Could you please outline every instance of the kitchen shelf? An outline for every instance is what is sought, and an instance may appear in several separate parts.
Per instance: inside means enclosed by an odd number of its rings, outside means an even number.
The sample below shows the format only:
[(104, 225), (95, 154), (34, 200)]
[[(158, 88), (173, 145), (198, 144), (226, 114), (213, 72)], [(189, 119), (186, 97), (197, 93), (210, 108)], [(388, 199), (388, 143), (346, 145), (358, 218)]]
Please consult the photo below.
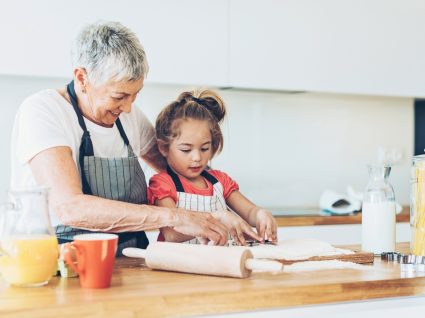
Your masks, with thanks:
[[(294, 209), (290, 209), (288, 215), (280, 211), (286, 211), (284, 210), (270, 209), (275, 217), (277, 221), (279, 227), (296, 226), (326, 225), (355, 224), (361, 224), (361, 220), (362, 216), (360, 212), (353, 215), (321, 215), (319, 209), (299, 209), (298, 213), (296, 214)], [(397, 215), (396, 220), (397, 223), (408, 223), (410, 220), (410, 216), (409, 207), (403, 207), (402, 212)]]

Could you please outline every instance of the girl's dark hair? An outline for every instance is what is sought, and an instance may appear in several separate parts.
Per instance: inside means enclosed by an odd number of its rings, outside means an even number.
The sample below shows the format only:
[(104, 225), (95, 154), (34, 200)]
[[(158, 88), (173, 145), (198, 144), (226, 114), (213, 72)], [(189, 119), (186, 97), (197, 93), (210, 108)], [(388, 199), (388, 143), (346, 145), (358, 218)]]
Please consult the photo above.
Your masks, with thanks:
[(161, 141), (167, 149), (172, 140), (180, 135), (179, 124), (184, 120), (191, 119), (208, 121), (212, 138), (212, 156), (221, 151), (223, 147), (223, 136), (219, 125), (222, 121), (226, 113), (224, 102), (216, 92), (208, 89), (201, 89), (199, 90), (184, 92), (180, 94), (177, 100), (168, 105), (161, 111), (156, 120), (156, 134), (157, 140)]

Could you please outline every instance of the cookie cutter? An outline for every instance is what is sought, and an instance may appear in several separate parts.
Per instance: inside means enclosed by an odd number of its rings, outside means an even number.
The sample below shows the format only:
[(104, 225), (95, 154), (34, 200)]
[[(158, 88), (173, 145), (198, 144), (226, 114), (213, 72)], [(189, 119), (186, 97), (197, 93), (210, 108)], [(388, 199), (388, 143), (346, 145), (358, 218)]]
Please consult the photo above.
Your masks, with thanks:
[(381, 254), (381, 260), (384, 260), (390, 262), (397, 262), (399, 257), (400, 253), (394, 252), (384, 252), (382, 253)]
[(400, 265), (400, 270), (406, 272), (425, 272), (425, 256), (414, 255), (410, 254), (404, 254), (393, 252), (382, 252), (381, 255), (381, 260), (392, 262), (398, 262)]
[[(246, 240), (246, 246), (251, 247), (261, 245), (274, 245), (272, 241), (266, 240), (265, 239), (264, 243), (263, 243), (259, 241), (253, 240)], [(234, 241), (232, 241), (232, 245), (237, 246), (235, 245), (239, 245)]]

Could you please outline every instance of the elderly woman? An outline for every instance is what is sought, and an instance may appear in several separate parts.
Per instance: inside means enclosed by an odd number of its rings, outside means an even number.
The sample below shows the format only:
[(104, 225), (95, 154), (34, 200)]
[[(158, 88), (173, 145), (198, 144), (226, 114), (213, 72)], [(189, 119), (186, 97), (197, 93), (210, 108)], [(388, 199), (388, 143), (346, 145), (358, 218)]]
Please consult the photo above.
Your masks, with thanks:
[(118, 23), (101, 23), (88, 26), (80, 33), (73, 49), (73, 80), (66, 87), (41, 91), (27, 98), (20, 107), (15, 120), (12, 139), (12, 189), (33, 185), (44, 185), (50, 188), (50, 204), (51, 216), (60, 244), (72, 240), (74, 235), (90, 231), (119, 233), (120, 247), (129, 246), (146, 247), (148, 243), (144, 230), (165, 227), (169, 227), (184, 234), (200, 237), (218, 244), (227, 242), (228, 231), (224, 226), (208, 214), (145, 205), (147, 201), (145, 176), (138, 161), (139, 156), (157, 170), (163, 168), (164, 162), (157, 149), (154, 129), (144, 114), (133, 103), (142, 88), (148, 68), (144, 50), (136, 37), (130, 30)]

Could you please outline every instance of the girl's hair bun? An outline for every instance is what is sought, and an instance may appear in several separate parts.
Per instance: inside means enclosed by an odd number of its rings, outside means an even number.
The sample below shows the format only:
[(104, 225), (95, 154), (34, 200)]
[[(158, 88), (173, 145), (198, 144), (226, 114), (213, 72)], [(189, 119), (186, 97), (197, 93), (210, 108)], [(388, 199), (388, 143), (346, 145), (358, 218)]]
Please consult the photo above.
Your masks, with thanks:
[(203, 106), (211, 113), (218, 123), (222, 121), (226, 114), (226, 111), (224, 103), (220, 96), (215, 92), (211, 90), (207, 89), (199, 89), (201, 90), (196, 90), (192, 92), (185, 92), (180, 95), (178, 99), (182, 101), (185, 100), (189, 102), (191, 100), (198, 104)]

